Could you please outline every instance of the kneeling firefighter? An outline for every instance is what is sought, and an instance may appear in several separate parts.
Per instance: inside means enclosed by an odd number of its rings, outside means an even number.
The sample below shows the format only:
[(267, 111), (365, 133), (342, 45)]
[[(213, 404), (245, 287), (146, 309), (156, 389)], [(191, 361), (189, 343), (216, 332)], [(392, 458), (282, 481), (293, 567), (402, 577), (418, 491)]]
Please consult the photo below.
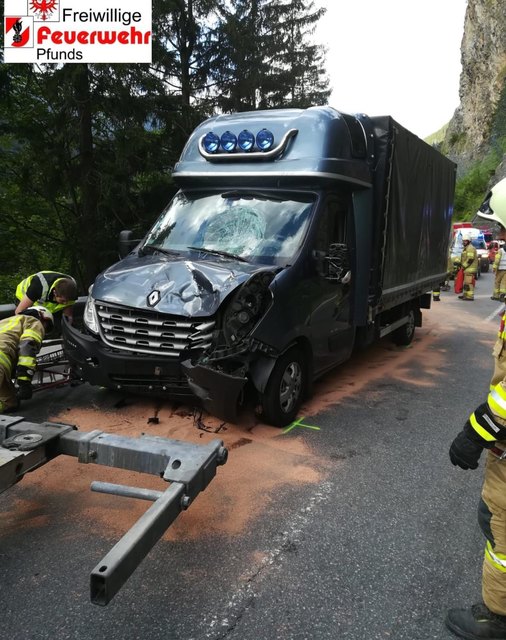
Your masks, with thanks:
[[(502, 317), (497, 341), (493, 351), (495, 366), (487, 401), (476, 408), (452, 443), (449, 452), (452, 463), (464, 469), (476, 469), (483, 449), (488, 449), (485, 467), (483, 487), (478, 512), (478, 520), (486, 539), (482, 578), (482, 602), (474, 605), (468, 609), (452, 609), (447, 613), (446, 624), (450, 630), (458, 636), (470, 640), (487, 639), (506, 640), (506, 309)], [(499, 224), (501, 228), (499, 238), (506, 241), (506, 178), (493, 188), (480, 208), (478, 215)]]
[[(0, 413), (18, 408), (19, 400), (29, 399), (32, 395), (32, 389), (31, 382), (35, 371), (36, 361), (36, 356), (41, 347), (45, 334), (50, 332), (53, 327), (53, 314), (43, 306), (35, 306), (26, 309), (19, 314), (0, 320)], [(15, 377), (18, 387), (17, 391), (13, 381)]]

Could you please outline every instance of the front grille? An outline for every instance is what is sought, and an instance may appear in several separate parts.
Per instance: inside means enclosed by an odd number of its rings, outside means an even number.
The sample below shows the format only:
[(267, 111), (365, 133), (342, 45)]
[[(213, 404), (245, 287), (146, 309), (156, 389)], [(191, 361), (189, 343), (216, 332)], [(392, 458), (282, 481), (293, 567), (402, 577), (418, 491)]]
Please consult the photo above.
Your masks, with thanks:
[(187, 318), (132, 308), (118, 306), (96, 301), (95, 305), (102, 337), (105, 343), (111, 347), (137, 353), (143, 353), (162, 356), (179, 357), (184, 350), (204, 350), (212, 345), (212, 335), (215, 325), (214, 318)]

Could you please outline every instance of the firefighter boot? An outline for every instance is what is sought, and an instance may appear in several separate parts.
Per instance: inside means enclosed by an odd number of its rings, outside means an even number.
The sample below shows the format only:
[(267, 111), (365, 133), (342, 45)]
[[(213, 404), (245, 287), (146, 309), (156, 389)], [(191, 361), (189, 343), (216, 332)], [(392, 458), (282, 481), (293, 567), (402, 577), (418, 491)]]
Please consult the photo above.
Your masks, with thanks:
[(457, 636), (466, 640), (506, 640), (506, 616), (499, 615), (492, 612), (482, 602), (474, 605), (469, 609), (449, 609), (445, 622), (446, 626)]

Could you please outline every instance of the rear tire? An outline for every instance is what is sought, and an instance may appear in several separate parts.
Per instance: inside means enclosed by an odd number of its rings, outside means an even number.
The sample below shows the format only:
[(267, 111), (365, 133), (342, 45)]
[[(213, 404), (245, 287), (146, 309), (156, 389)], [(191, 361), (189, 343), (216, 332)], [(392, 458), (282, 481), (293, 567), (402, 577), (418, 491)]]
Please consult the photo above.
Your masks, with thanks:
[(415, 314), (412, 308), (408, 313), (408, 322), (400, 327), (392, 333), (392, 339), (395, 344), (399, 346), (406, 346), (410, 344), (413, 340), (415, 332)]
[(263, 412), (263, 419), (269, 424), (279, 427), (283, 427), (293, 422), (298, 412), (307, 388), (307, 373), (308, 369), (303, 352), (298, 347), (292, 347), (279, 357), (272, 371), (264, 393), (262, 394), (261, 401)]

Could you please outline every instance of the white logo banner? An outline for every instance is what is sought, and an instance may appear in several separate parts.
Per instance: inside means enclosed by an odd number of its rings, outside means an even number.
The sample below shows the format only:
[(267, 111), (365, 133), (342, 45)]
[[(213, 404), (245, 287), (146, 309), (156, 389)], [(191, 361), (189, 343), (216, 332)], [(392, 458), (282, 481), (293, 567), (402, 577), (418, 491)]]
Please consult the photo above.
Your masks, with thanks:
[(80, 0), (4, 0), (4, 61), (10, 63), (149, 63), (152, 59), (152, 15), (151, 0), (88, 0), (84, 3)]

